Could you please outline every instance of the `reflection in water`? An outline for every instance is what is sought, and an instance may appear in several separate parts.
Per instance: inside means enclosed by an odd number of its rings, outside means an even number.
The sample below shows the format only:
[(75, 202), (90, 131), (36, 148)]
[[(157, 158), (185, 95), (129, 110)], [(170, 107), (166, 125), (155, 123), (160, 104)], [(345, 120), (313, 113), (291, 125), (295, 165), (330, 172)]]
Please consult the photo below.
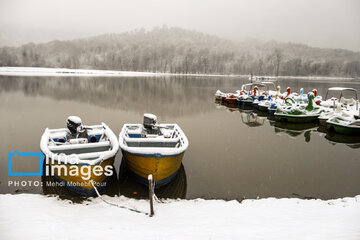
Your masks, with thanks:
[(293, 138), (295, 138), (303, 134), (304, 136), (305, 142), (310, 142), (311, 138), (311, 132), (314, 131), (316, 132), (317, 124), (316, 122), (311, 123), (297, 124), (296, 123), (280, 122), (276, 121), (274, 130), (277, 135), (281, 135), (284, 133), (289, 136)]
[[(62, 199), (65, 199), (70, 200), (74, 202), (81, 202), (87, 199), (87, 197), (83, 196), (80, 195), (71, 191), (66, 187), (64, 182), (60, 181), (54, 177), (52, 176), (47, 176), (46, 176), (45, 172), (41, 178), (43, 193), (43, 194), (48, 195), (54, 195), (58, 196)], [(119, 195), (119, 186), (117, 178), (117, 173), (115, 167), (113, 167), (114, 172), (112, 176), (110, 176), (106, 183), (106, 186), (98, 189), (101, 195), (115, 196)], [(43, 167), (44, 171), (45, 171), (45, 166)]]
[(259, 116), (256, 112), (252, 111), (250, 111), (250, 112), (239, 109), (239, 111), (241, 115), (241, 119), (244, 124), (250, 127), (258, 127), (264, 125), (266, 118), (266, 117)]
[[(120, 191), (121, 195), (132, 198), (141, 199), (148, 199), (149, 195), (148, 187), (138, 182), (127, 167), (125, 162), (123, 159), (120, 166), (119, 175), (119, 181)], [(177, 174), (171, 182), (166, 185), (159, 188), (155, 188), (155, 193), (158, 198), (165, 199), (175, 199), (179, 198), (184, 199), (186, 198), (187, 185), (185, 169), (182, 163)]]
[[(309, 129), (302, 129), (303, 133), (292, 139), (277, 136), (273, 126), (276, 122), (264, 118), (264, 124), (252, 124), (259, 127), (250, 127), (242, 121), (239, 108), (230, 108), (214, 104), (214, 94), (218, 88), (228, 93), (240, 88), (246, 80), (237, 78), (173, 77), (160, 78), (148, 77), (116, 77), (112, 78), (88, 77), (10, 77), (0, 76), (0, 131), (4, 140), (0, 144), (0, 151), (5, 154), (0, 155), (0, 193), (13, 193), (25, 191), (32, 193), (51, 193), (55, 189), (38, 186), (8, 186), (8, 180), (18, 180), (41, 181), (40, 177), (31, 176), (25, 177), (10, 177), (7, 173), (7, 153), (16, 149), (22, 152), (38, 152), (41, 135), (46, 127), (65, 126), (64, 119), (70, 115), (80, 115), (89, 124), (97, 123), (102, 121), (108, 124), (115, 133), (119, 133), (124, 123), (137, 122), (144, 112), (153, 112), (163, 120), (178, 123), (185, 132), (190, 141), (190, 145), (183, 160), (186, 170), (186, 176), (175, 194), (161, 195), (161, 197), (185, 197), (191, 199), (200, 197), (209, 198), (235, 199), (263, 197), (292, 197), (293, 193), (325, 199), (358, 195), (360, 190), (359, 180), (360, 163), (358, 160), (358, 149), (349, 148), (344, 144), (334, 144), (314, 131), (311, 125)], [(360, 88), (360, 83), (355, 81), (312, 81), (289, 79), (284, 79), (275, 83), (285, 90), (288, 85), (295, 91), (301, 87), (308, 91), (317, 88), (320, 95), (324, 95), (328, 87), (337, 86)], [(136, 190), (126, 186), (123, 180), (128, 178), (122, 178), (116, 185), (124, 189), (114, 191), (129, 195), (141, 195), (142, 185)], [(114, 165), (119, 170), (122, 156), (119, 151)], [(254, 111), (261, 123), (266, 114)], [(276, 126), (279, 131), (295, 131), (292, 129), (286, 129)], [(311, 144), (306, 144), (303, 134), (308, 142), (311, 133)], [(244, 122), (248, 123), (252, 121), (244, 115)], [(164, 188), (165, 193), (173, 190)], [(127, 183), (137, 185), (128, 179)], [(144, 197), (148, 196), (146, 188)]]
[(358, 136), (344, 135), (333, 132), (328, 132), (325, 137), (327, 139), (328, 139), (331, 144), (335, 145), (338, 143), (343, 143), (347, 146), (353, 149), (357, 149), (360, 148), (360, 136)]
[[(84, 77), (30, 77), (0, 76), (0, 83), (1, 85), (0, 92), (21, 91), (27, 95), (36, 96), (38, 95), (52, 98), (56, 100), (68, 100), (94, 104), (102, 107), (120, 109), (135, 112), (142, 112), (145, 110), (149, 112), (155, 112), (160, 116), (181, 116), (204, 112), (208, 112), (212, 110), (211, 105), (201, 104), (209, 98), (209, 87), (214, 88), (222, 86), (223, 84), (222, 78), (215, 78), (211, 79), (200, 77), (196, 78), (174, 77), (132, 77), (128, 78)], [(244, 80), (232, 79), (226, 82), (230, 87), (242, 84)]]
[(330, 143), (336, 144), (337, 143), (345, 143), (348, 147), (353, 148), (360, 148), (360, 136), (355, 136), (343, 135), (332, 132), (328, 132), (325, 125), (320, 124), (316, 122), (300, 124), (298, 123), (294, 123), (275, 121), (268, 113), (261, 111), (257, 111), (250, 108), (249, 109), (230, 107), (217, 103), (217, 108), (219, 109), (224, 108), (231, 112), (236, 112), (237, 109), (240, 113), (242, 123), (250, 127), (258, 127), (263, 126), (267, 119), (269, 124), (274, 127), (275, 134), (279, 136), (286, 135), (294, 139), (303, 134), (305, 142), (311, 142), (311, 132), (315, 132), (319, 133), (326, 133), (326, 139), (328, 139)]

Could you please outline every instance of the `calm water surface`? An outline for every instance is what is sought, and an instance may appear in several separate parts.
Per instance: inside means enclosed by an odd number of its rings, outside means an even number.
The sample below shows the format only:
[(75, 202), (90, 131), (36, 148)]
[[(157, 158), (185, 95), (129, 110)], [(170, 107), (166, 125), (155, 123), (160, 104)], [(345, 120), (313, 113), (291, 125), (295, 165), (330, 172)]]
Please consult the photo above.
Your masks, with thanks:
[[(281, 124), (275, 123), (265, 115), (253, 115), (250, 111), (222, 106), (214, 102), (214, 94), (217, 89), (233, 92), (248, 80), (236, 78), (170, 77), (165, 78), (131, 77), (114, 78), (62, 77), (14, 77), (0, 76), (0, 127), (2, 139), (0, 143), (0, 193), (14, 193), (19, 192), (68, 194), (48, 187), (34, 186), (8, 186), (8, 181), (27, 180), (47, 181), (40, 177), (8, 177), (8, 153), (17, 150), (21, 152), (40, 152), (39, 145), (41, 135), (46, 127), (53, 128), (65, 127), (65, 120), (70, 115), (79, 115), (85, 124), (107, 123), (117, 136), (124, 123), (133, 123), (142, 122), (143, 113), (150, 112), (157, 115), (159, 122), (169, 122), (178, 123), (187, 135), (190, 145), (183, 160), (183, 165), (176, 179), (169, 186), (158, 190), (159, 197), (182, 198), (208, 198), (237, 199), (263, 197), (312, 197), (324, 199), (360, 195), (360, 140), (320, 132), (316, 124), (299, 125)], [(122, 153), (118, 152), (115, 164), (117, 171), (112, 180), (111, 193), (119, 193), (131, 197), (146, 197), (147, 189), (134, 182), (122, 162)], [(287, 85), (298, 92), (302, 86), (306, 92), (316, 88), (324, 97), (327, 89), (333, 86), (353, 87), (360, 91), (360, 82), (355, 80), (332, 80), (322, 81), (288, 79), (275, 82), (285, 91)], [(36, 166), (31, 160), (17, 166), (19, 172), (22, 168), (28, 170)]]

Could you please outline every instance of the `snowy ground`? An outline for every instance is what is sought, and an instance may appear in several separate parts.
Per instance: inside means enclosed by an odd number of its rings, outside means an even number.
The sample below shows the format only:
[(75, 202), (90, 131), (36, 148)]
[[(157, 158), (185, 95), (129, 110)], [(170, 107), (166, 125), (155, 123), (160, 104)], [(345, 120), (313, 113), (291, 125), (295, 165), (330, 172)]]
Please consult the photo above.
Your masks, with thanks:
[[(246, 200), (241, 203), (234, 201), (210, 200), (173, 200), (155, 204), (155, 216), (151, 217), (144, 214), (109, 205), (96, 198), (82, 204), (73, 204), (68, 201), (40, 195), (28, 194), (8, 195), (0, 195), (0, 239), (111, 239), (115, 238), (120, 239), (172, 239), (348, 239), (360, 239), (360, 195), (356, 197), (325, 201), (320, 200), (276, 199), (272, 198), (257, 200)], [(136, 200), (123, 197), (105, 197), (106, 200), (145, 212), (149, 211), (148, 201), (143, 200)]]

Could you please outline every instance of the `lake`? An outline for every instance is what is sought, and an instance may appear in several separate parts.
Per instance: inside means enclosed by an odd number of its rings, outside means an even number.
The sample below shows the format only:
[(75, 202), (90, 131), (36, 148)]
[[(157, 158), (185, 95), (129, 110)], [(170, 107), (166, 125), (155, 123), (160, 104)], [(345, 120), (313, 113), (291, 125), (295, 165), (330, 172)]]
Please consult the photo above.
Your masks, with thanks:
[[(66, 118), (70, 115), (80, 116), (85, 124), (89, 125), (104, 122), (118, 135), (124, 123), (142, 123), (143, 114), (148, 112), (157, 115), (159, 123), (178, 123), (190, 140), (190, 145), (185, 154), (180, 172), (171, 184), (157, 190), (157, 196), (166, 198), (242, 199), (246, 198), (283, 197), (316, 198), (327, 199), (358, 195), (360, 191), (360, 143), (357, 139), (330, 134), (320, 131), (317, 124), (297, 125), (275, 123), (265, 114), (254, 114), (250, 111), (237, 108), (231, 108), (215, 103), (214, 93), (218, 89), (227, 92), (233, 92), (249, 81), (243, 78), (226, 77), (60, 77), (38, 77), (0, 76), (0, 125), (2, 140), (0, 144), (0, 193), (19, 193), (23, 192), (66, 195), (70, 194), (41, 184), (48, 180), (41, 177), (31, 176), (26, 177), (8, 176), (8, 153), (17, 150), (21, 152), (40, 152), (39, 142), (45, 128), (58, 128), (66, 126)], [(140, 185), (132, 179), (122, 162), (122, 155), (120, 151), (116, 156), (115, 166), (118, 172), (113, 176), (109, 190), (109, 195), (119, 193), (126, 196), (139, 198), (147, 196), (147, 188)], [(275, 82), (285, 91), (288, 86), (298, 93), (301, 86), (308, 92), (315, 88), (324, 97), (328, 88), (333, 86), (352, 87), (360, 91), (360, 80), (321, 80), (283, 79)], [(40, 185), (9, 186), (9, 182), (18, 180), (38, 181)], [(30, 169), (34, 167), (34, 161), (27, 161), (15, 167), (19, 169)]]

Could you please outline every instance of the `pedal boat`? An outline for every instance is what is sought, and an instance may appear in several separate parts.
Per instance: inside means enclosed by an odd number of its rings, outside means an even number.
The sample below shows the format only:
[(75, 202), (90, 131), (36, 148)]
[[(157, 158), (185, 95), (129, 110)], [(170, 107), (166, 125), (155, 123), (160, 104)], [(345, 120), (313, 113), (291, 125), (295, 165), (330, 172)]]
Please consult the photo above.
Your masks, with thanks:
[[(51, 168), (55, 167), (53, 171), (55, 179), (61, 181), (70, 190), (78, 194), (85, 196), (91, 196), (95, 195), (95, 190), (90, 181), (92, 181), (99, 191), (106, 186), (106, 182), (111, 176), (107, 176), (106, 169), (112, 169), (115, 173), (113, 166), (114, 160), (119, 148), (118, 140), (112, 130), (104, 123), (100, 125), (83, 126), (87, 129), (88, 139), (78, 139), (82, 142), (74, 143), (69, 143), (66, 137), (69, 130), (67, 128), (53, 129), (46, 128), (41, 138), (40, 145), (41, 150), (46, 157), (46, 161), (44, 167), (44, 174), (51, 174)], [(102, 167), (102, 173), (94, 172), (94, 168), (99, 169), (98, 165)], [(85, 165), (87, 169), (81, 171)], [(73, 163), (70, 159), (76, 159)], [(71, 170), (75, 174), (69, 174)]]
[[(335, 116), (340, 117), (345, 117), (343, 118), (351, 117), (360, 118), (360, 113), (359, 102), (356, 89), (350, 88), (333, 87), (329, 88), (326, 94), (325, 101), (320, 101), (320, 105), (324, 107), (324, 111), (319, 117), (320, 124), (326, 125), (327, 120)], [(349, 93), (353, 95), (353, 98), (344, 98), (345, 94), (349, 95)], [(328, 98), (328, 96), (337, 96), (335, 97)]]
[(119, 135), (119, 144), (127, 166), (131, 171), (139, 182), (148, 185), (148, 175), (152, 173), (156, 188), (162, 186), (170, 182), (176, 175), (181, 165), (184, 154), (188, 147), (189, 143), (187, 138), (184, 133), (177, 124), (157, 124), (157, 117), (152, 114), (144, 114), (144, 124), (125, 124), (122, 129)]
[(275, 115), (275, 120), (278, 121), (282, 121), (296, 123), (308, 123), (317, 121), (319, 117), (323, 110), (323, 109), (314, 102), (314, 94), (310, 92), (309, 97), (309, 102), (307, 105), (301, 104), (297, 104), (294, 102), (296, 101), (291, 98), (286, 98), (285, 100), (285, 104), (281, 106), (278, 106), (274, 115)]
[(348, 117), (348, 118), (338, 116), (334, 116), (327, 120), (326, 125), (327, 123), (327, 130), (335, 132), (340, 134), (351, 135), (360, 136), (360, 119), (356, 119), (352, 117)]

